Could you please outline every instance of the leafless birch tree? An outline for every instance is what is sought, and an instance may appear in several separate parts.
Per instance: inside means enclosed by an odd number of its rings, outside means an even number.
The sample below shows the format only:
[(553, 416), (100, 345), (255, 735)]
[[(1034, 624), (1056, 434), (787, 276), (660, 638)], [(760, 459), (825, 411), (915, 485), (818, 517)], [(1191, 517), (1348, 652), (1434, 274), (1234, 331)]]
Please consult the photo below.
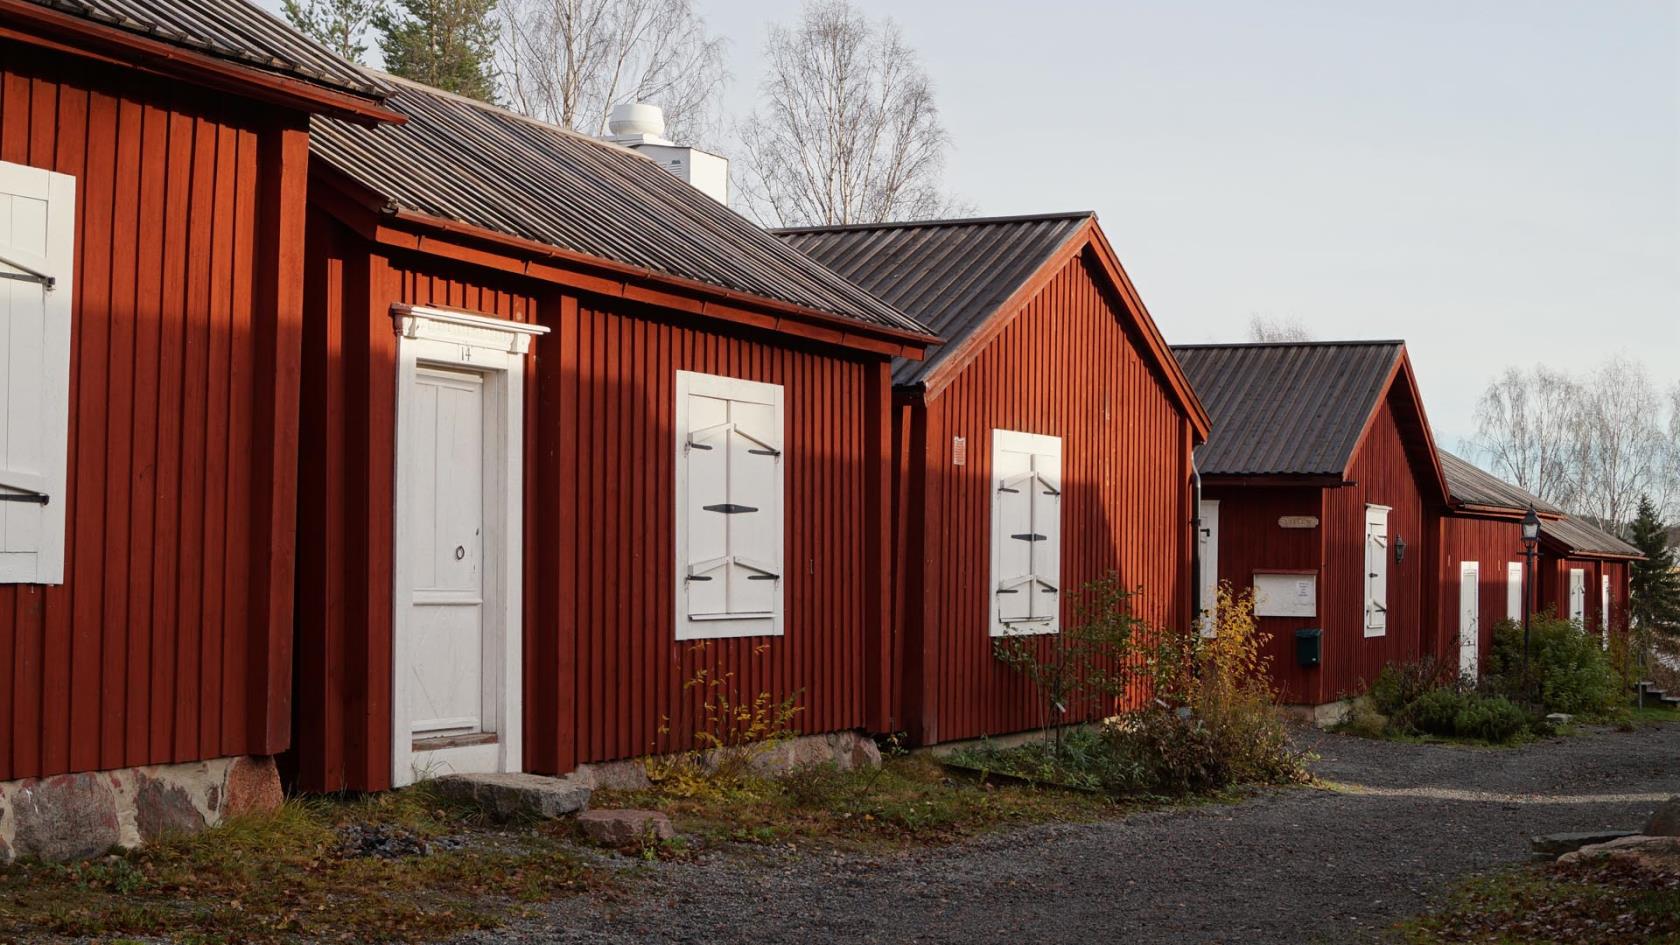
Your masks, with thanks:
[(690, 0), (501, 0), (503, 23), (501, 50), (505, 98), (514, 110), (591, 135), (605, 134), (610, 110), (617, 104), (639, 100), (662, 107), (669, 137), (683, 144), (698, 144), (711, 135), (717, 123), (716, 95), (727, 76), (723, 64), (724, 40), (710, 35)]
[(1565, 375), (1539, 365), (1529, 372), (1510, 367), (1486, 388), (1476, 407), (1477, 445), (1490, 457), (1494, 472), (1547, 502), (1567, 507), (1574, 502), (1576, 477), (1572, 467), (1575, 442), (1570, 430), (1580, 397), (1577, 385)]
[(772, 25), (764, 50), (767, 75), (763, 83), (761, 106), (740, 129), (745, 160), (739, 180), (748, 209), (766, 223), (785, 225), (828, 225), (928, 218), (961, 211), (942, 191), (940, 178), (950, 138), (940, 122), (932, 82), (891, 19), (872, 22), (846, 0), (819, 0), (805, 4), (797, 26)]
[(1299, 319), (1291, 317), (1287, 318), (1279, 318), (1255, 313), (1250, 319), (1249, 332), (1250, 341), (1258, 343), (1281, 343), (1304, 342), (1312, 340), (1311, 333)]
[(1680, 385), (1663, 395), (1641, 363), (1625, 357), (1611, 359), (1580, 378), (1541, 365), (1529, 371), (1509, 368), (1485, 389), (1476, 409), (1478, 435), (1475, 444), (1489, 457), (1493, 471), (1547, 501), (1617, 528), (1632, 520), (1641, 495), (1649, 495), (1668, 516), (1680, 500)]

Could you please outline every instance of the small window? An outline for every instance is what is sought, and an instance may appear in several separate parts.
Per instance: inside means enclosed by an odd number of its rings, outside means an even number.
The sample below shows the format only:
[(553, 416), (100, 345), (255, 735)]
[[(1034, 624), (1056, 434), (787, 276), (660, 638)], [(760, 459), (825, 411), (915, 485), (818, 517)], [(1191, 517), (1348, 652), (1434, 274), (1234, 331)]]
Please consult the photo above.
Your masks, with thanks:
[(992, 636), (1058, 632), (1061, 600), (1060, 559), (1062, 476), (1062, 442), (1058, 437), (995, 429), (992, 434), (992, 509), (990, 607)]
[(1387, 626), (1389, 535), (1388, 525), (1389, 509), (1381, 506), (1367, 506), (1365, 533), (1365, 637), (1385, 636)]
[(0, 421), (5, 427), (0, 439), (0, 583), (63, 584), (69, 411), (70, 340), (74, 267), (75, 180), (69, 176), (0, 161), (0, 345)]
[(784, 468), (783, 441), (783, 388), (776, 385), (681, 371), (676, 376), (676, 635), (679, 640), (782, 634), (783, 630)]

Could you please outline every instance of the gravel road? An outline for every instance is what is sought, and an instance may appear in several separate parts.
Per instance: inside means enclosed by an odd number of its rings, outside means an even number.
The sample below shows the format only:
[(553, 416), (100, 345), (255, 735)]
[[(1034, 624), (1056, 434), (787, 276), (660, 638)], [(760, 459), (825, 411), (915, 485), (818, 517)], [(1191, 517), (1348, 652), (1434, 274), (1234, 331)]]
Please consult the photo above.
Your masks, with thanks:
[(886, 857), (779, 852), (750, 848), (715, 853), (697, 862), (660, 865), (616, 897), (564, 900), (527, 924), (467, 941), (534, 943), (949, 943), (1025, 942), (1228, 943), (1292, 945), (1382, 941), (1395, 920), (1419, 912), (1456, 879), (1470, 872), (1523, 859), (1533, 833), (1639, 826), (1659, 797), (1680, 791), (1680, 724), (1630, 733), (1605, 731), (1503, 751), (1386, 743), (1311, 732), (1304, 741), (1321, 756), (1315, 773), (1345, 788), (1283, 790), (1235, 804), (1146, 813), (1099, 824), (1047, 825), (1008, 831), (958, 845)]

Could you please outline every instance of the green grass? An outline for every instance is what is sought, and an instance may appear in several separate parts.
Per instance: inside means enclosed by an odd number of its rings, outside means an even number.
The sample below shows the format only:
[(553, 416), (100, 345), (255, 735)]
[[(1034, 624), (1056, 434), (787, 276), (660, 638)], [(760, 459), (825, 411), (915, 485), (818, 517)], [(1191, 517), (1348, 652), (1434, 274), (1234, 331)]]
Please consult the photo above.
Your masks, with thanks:
[(1128, 809), (1102, 796), (1027, 785), (990, 785), (951, 776), (934, 759), (919, 755), (888, 758), (879, 770), (841, 772), (832, 766), (813, 766), (774, 780), (748, 776), (717, 784), (658, 785), (643, 791), (597, 791), (591, 806), (658, 809), (670, 815), (678, 829), (700, 845), (723, 842), (770, 843), (815, 843), (846, 848), (879, 849), (947, 842), (1003, 826), (1051, 821), (1087, 821), (1117, 814)]
[(1523, 867), (1475, 877), (1459, 885), (1441, 911), (1408, 921), (1402, 927), (1403, 940), (1411, 945), (1446, 945), (1450, 943), (1485, 943), (1497, 945), (1680, 945), (1680, 871), (1605, 860), (1565, 865), (1549, 864)]
[[(523, 903), (541, 901), (583, 889), (597, 879), (577, 861), (563, 827), (537, 825), (511, 832), (494, 831), (477, 822), (470, 812), (446, 805), (423, 786), (359, 799), (289, 801), (276, 812), (239, 818), (197, 835), (169, 839), (137, 851), (72, 865), (24, 863), (0, 871), (0, 942), (34, 931), (107, 940), (121, 936), (147, 936), (188, 943), (275, 942), (329, 938), (355, 928), (357, 941), (407, 941), (439, 938), (472, 929), (494, 928)], [(379, 859), (345, 847), (342, 830), (352, 826), (387, 830), (403, 837), (438, 844), (429, 855)]]

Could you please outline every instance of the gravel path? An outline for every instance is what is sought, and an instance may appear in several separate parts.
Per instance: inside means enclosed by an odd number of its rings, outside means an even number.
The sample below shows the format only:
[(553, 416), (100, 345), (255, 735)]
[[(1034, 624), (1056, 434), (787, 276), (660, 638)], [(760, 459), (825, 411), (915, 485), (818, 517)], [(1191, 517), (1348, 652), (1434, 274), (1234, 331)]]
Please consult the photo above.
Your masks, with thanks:
[(1306, 740), (1321, 757), (1314, 770), (1343, 789), (1281, 791), (1234, 804), (1147, 813), (1099, 824), (1047, 825), (1004, 832), (959, 845), (879, 858), (744, 849), (715, 854), (693, 863), (664, 864), (616, 898), (557, 902), (540, 920), (469, 941), (551, 943), (733, 943), (910, 942), (973, 945), (995, 941), (1059, 943), (1333, 943), (1379, 941), (1397, 919), (1419, 912), (1461, 875), (1525, 858), (1527, 837), (1540, 832), (1637, 827), (1659, 797), (1680, 791), (1680, 724), (1630, 733), (1605, 731), (1503, 751), (1388, 743), (1313, 733)]

